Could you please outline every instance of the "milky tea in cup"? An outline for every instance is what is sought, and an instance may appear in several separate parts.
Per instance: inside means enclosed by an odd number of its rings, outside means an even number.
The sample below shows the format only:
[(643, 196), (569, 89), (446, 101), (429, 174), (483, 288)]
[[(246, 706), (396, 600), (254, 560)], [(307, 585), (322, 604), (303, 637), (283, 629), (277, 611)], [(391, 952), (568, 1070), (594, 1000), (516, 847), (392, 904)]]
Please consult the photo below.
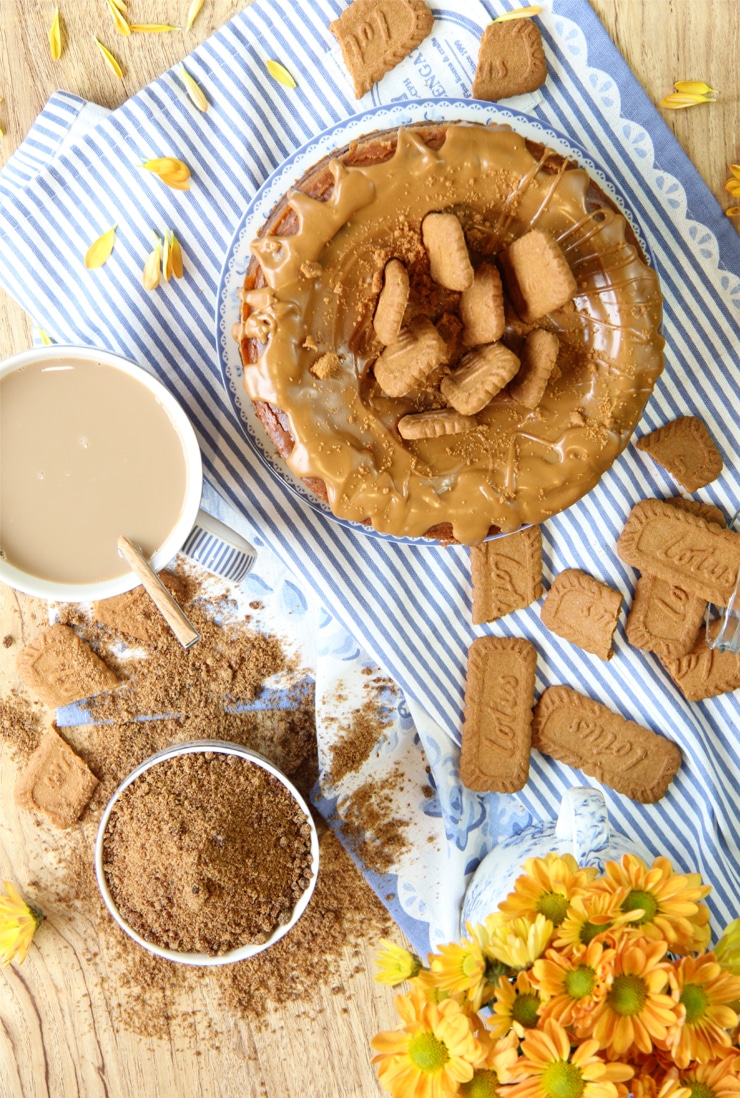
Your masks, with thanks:
[(129, 567), (117, 552), (117, 536), (124, 534), (140, 546), (148, 558), (160, 552), (160, 568), (175, 554), (192, 526), (199, 503), (202, 479), (199, 451), (192, 427), (177, 403), (158, 382), (135, 365), (107, 352), (59, 346), (39, 349), (15, 357), (0, 366), (0, 579), (30, 593), (62, 598), (104, 597), (135, 586)]

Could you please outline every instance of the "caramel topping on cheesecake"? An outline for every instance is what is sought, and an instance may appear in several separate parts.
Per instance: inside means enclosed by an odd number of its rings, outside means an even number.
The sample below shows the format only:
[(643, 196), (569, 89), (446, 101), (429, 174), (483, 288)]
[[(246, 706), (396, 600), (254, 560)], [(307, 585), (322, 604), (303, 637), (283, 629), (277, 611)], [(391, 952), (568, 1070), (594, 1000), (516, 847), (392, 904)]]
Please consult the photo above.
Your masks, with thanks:
[[(459, 124), (410, 128), (369, 138), (384, 154), (358, 159), (354, 145), (306, 177), (328, 181), (313, 197), (300, 188), (287, 196), (252, 247), (255, 258), (247, 275), (241, 321), (234, 333), (241, 344), (246, 389), (252, 399), (273, 406), (292, 444), (285, 458), (294, 475), (323, 484), (333, 513), (399, 536), (423, 536), (430, 528), (446, 522), (459, 542), (477, 544), (494, 528), (511, 531), (559, 512), (589, 492), (627, 443), (662, 366), (661, 299), (657, 276), (645, 263), (635, 237), (622, 217), (580, 168), (504, 127)], [(558, 364), (536, 409), (527, 408), (502, 390), (477, 414), (474, 429), (408, 439), (398, 432), (400, 419), (446, 407), (439, 384), (458, 367), (464, 352), (459, 293), (432, 280), (420, 226), (429, 213), (453, 213), (462, 226), (473, 269), (490, 262), (533, 229), (553, 239), (573, 276), (574, 300), (536, 322), (559, 337)], [(385, 350), (372, 325), (386, 265), (396, 258), (409, 273), (410, 291), (403, 324), (415, 331), (422, 315), (437, 328), (447, 349), (443, 359), (400, 395), (389, 396), (375, 378), (374, 366)], [(521, 319), (507, 326), (500, 345), (519, 355), (523, 342)], [(335, 369), (321, 377), (314, 364), (329, 353), (337, 357)]]

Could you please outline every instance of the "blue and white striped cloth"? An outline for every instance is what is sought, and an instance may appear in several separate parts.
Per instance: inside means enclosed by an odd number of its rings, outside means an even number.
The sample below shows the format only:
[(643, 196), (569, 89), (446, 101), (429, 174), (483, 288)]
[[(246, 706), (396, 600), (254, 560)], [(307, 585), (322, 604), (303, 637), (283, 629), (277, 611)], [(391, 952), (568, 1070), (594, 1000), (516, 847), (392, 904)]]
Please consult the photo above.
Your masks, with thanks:
[[(34, 165), (34, 141), (61, 140), (70, 99), (57, 96), (40, 118), (38, 131), (0, 175), (0, 281), (54, 340), (107, 346), (146, 365), (180, 397), (198, 432), (210, 485), (245, 521), (250, 541), (266, 544), (326, 608), (333, 620), (400, 684), (430, 756), (444, 750), (454, 773), (461, 724), (467, 649), (474, 636), (487, 632), (528, 637), (539, 650), (537, 689), (563, 682), (679, 742), (686, 760), (663, 802), (645, 807), (608, 792), (610, 815), (617, 828), (672, 859), (678, 869), (699, 869), (714, 886), (711, 902), (716, 926), (735, 916), (740, 889), (739, 700), (734, 694), (689, 706), (655, 660), (627, 645), (621, 626), (609, 665), (561, 641), (542, 626), (537, 605), (489, 626), (471, 626), (469, 560), (465, 548), (395, 545), (346, 528), (317, 514), (266, 471), (236, 423), (219, 368), (214, 326), (220, 272), (233, 233), (256, 190), (282, 161), (315, 135), (358, 111), (408, 98), (469, 97), (480, 33), (488, 20), (512, 6), (511, 0), (456, 0), (432, 5), (436, 21), (431, 37), (357, 104), (327, 25), (346, 6), (343, 0), (257, 0), (190, 55), (187, 65), (212, 104), (203, 116), (185, 99), (176, 69), (164, 75), (78, 140), (69, 142), (49, 166)], [(551, 0), (540, 16), (550, 76), (540, 92), (515, 105), (585, 148), (636, 215), (657, 264), (665, 295), (666, 368), (636, 433), (643, 434), (684, 412), (704, 418), (726, 461), (722, 477), (699, 495), (733, 514), (740, 499), (740, 462), (737, 455), (740, 307), (740, 246), (736, 232), (637, 83), (585, 0)], [(619, 589), (630, 603), (636, 575), (615, 556), (614, 543), (634, 502), (646, 496), (675, 494), (675, 486), (648, 457), (630, 447), (589, 496), (543, 526), (546, 582), (565, 567), (579, 567)], [(540, 819), (554, 816), (563, 791), (584, 778), (534, 752), (530, 781), (518, 798), (523, 809)], [(151, 230), (175, 229), (185, 251), (185, 277), (148, 294), (141, 285), (141, 269), (151, 246)], [(136, 165), (161, 154), (187, 160), (194, 176), (190, 192), (173, 192)], [(448, 836), (480, 828), (483, 817), (466, 811), (464, 797), (448, 796), (442, 809)], [(116, 222), (116, 249), (104, 268), (87, 273), (81, 260), (90, 242)], [(278, 59), (298, 82), (292, 91), (273, 81), (264, 65)], [(489, 820), (504, 820), (503, 798), (487, 799)]]

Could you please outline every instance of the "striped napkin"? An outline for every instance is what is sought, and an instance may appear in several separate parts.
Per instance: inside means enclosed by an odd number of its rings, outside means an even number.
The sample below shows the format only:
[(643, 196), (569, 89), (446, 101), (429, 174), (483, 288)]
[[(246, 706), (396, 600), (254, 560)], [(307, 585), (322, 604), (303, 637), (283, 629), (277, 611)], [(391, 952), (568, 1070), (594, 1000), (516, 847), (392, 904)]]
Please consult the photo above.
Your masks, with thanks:
[[(620, 831), (671, 859), (679, 870), (699, 869), (714, 887), (711, 903), (715, 927), (733, 917), (738, 889), (738, 747), (729, 731), (740, 725), (740, 704), (733, 694), (689, 706), (655, 660), (628, 646), (620, 627), (614, 658), (607, 666), (546, 631), (536, 605), (489, 626), (471, 626), (469, 558), (466, 549), (394, 544), (327, 520), (270, 475), (246, 439), (224, 390), (214, 326), (221, 266), (248, 203), (273, 170), (304, 143), (361, 110), (385, 107), (404, 99), (430, 99), (429, 117), (469, 97), (480, 34), (487, 21), (511, 6), (510, 0), (454, 0), (436, 5), (433, 35), (357, 104), (327, 25), (346, 5), (340, 0), (257, 0), (193, 53), (186, 64), (212, 104), (203, 116), (184, 98), (177, 71), (168, 72), (35, 172), (22, 155), (0, 175), (0, 281), (54, 339), (106, 346), (141, 362), (179, 396), (198, 431), (208, 479), (224, 510), (241, 515), (250, 542), (267, 547), (323, 608), (328, 654), (354, 649), (401, 687), (388, 740), (407, 744), (422, 739), (438, 790), (418, 804), (442, 821), (455, 904), (480, 854), (505, 831), (555, 815), (563, 792), (584, 776), (533, 752), (530, 781), (517, 798), (472, 797), (461, 790), (457, 770), (467, 650), (472, 638), (483, 633), (531, 638), (538, 650), (537, 690), (563, 682), (679, 742), (686, 759), (667, 796), (656, 806), (642, 806), (607, 791), (611, 820)], [(740, 496), (734, 403), (740, 377), (735, 357), (740, 331), (740, 248), (738, 236), (620, 57), (586, 0), (552, 0), (540, 17), (549, 69), (548, 81), (536, 95), (509, 104), (585, 148), (595, 178), (623, 196), (654, 256), (665, 294), (666, 367), (636, 433), (641, 435), (684, 413), (703, 418), (726, 459), (723, 475), (699, 495), (733, 514)], [(545, 583), (565, 567), (579, 567), (621, 591), (629, 606), (636, 576), (616, 558), (614, 543), (634, 502), (642, 497), (675, 495), (675, 485), (647, 456), (630, 447), (590, 495), (543, 526)], [(150, 295), (141, 286), (141, 268), (151, 245), (151, 230), (175, 229), (186, 254), (186, 277)], [(437, 883), (396, 875), (395, 893), (408, 918), (436, 940), (451, 915), (437, 919), (441, 877), (436, 866)], [(180, 156), (190, 164), (194, 183), (188, 193), (170, 191), (136, 165), (159, 154)], [(117, 245), (105, 268), (86, 273), (81, 260), (89, 243), (117, 222)], [(265, 62), (272, 58), (287, 66), (298, 86), (290, 91), (270, 78)]]

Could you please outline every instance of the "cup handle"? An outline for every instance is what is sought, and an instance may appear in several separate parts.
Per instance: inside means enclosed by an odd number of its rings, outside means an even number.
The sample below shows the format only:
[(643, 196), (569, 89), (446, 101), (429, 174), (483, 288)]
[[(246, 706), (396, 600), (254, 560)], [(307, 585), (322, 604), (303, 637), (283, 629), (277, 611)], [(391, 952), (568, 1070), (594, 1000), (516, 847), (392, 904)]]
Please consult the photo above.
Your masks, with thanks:
[(213, 574), (237, 583), (244, 578), (254, 565), (257, 555), (256, 550), (246, 539), (222, 522), (201, 509), (197, 515), (195, 524), (182, 547), (182, 552)]
[(601, 791), (590, 787), (576, 787), (567, 790), (563, 798), (555, 829), (556, 837), (570, 844), (572, 853), (580, 866), (593, 864), (594, 857), (603, 856), (609, 846), (610, 838), (610, 826), (605, 798)]

